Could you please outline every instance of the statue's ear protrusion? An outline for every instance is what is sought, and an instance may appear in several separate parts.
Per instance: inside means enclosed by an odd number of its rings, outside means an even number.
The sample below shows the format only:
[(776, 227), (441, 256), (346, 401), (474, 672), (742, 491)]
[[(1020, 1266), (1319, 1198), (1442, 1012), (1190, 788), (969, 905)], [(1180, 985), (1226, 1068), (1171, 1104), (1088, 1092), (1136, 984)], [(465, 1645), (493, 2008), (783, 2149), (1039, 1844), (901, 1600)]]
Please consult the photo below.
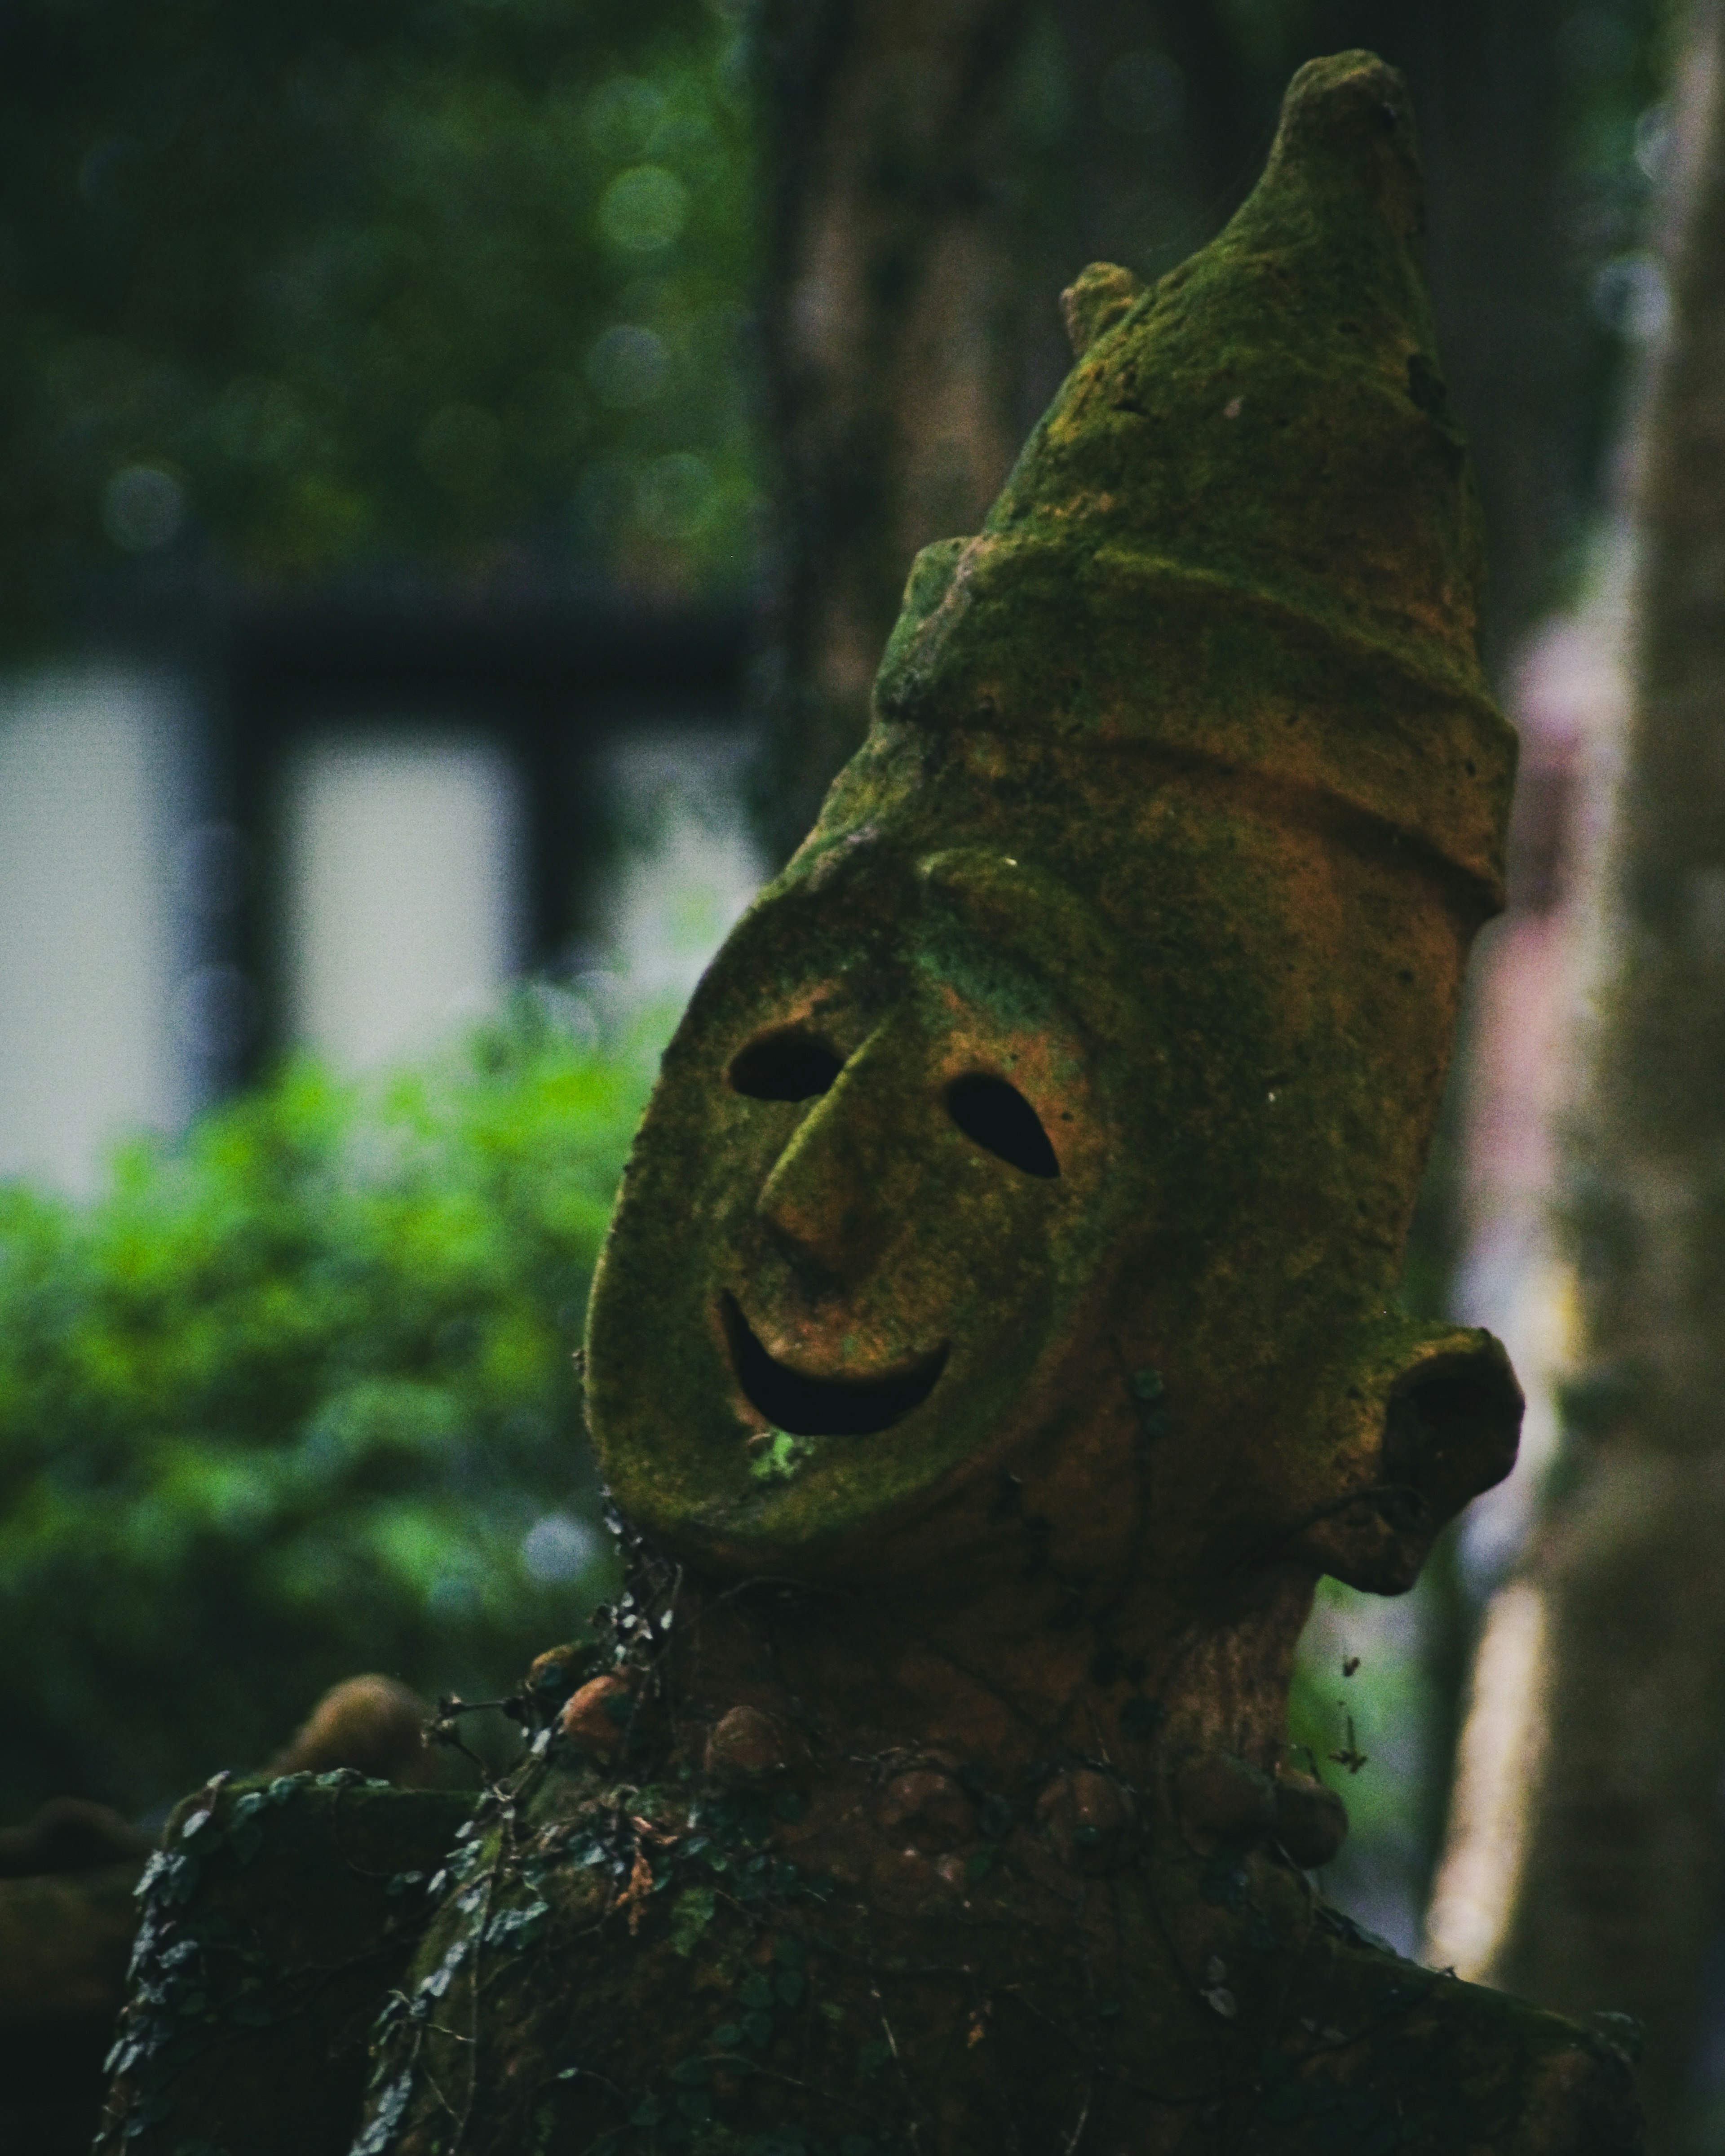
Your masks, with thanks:
[(1515, 1463), (1524, 1399), (1502, 1344), (1481, 1329), (1430, 1327), (1393, 1320), (1368, 1347), (1346, 1391), (1340, 1465), (1347, 1478), (1332, 1503), (1301, 1530), (1300, 1548), (1321, 1569), (1355, 1588), (1395, 1594), (1412, 1586), (1438, 1532), (1471, 1498), (1502, 1480)]
[(1419, 1491), (1428, 1508), (1447, 1520), (1477, 1494), (1502, 1480), (1514, 1466), (1525, 1401), (1503, 1346), (1487, 1332), (1464, 1332), (1455, 1345), (1440, 1344), (1394, 1382), (1389, 1394), (1382, 1446), (1386, 1481)]

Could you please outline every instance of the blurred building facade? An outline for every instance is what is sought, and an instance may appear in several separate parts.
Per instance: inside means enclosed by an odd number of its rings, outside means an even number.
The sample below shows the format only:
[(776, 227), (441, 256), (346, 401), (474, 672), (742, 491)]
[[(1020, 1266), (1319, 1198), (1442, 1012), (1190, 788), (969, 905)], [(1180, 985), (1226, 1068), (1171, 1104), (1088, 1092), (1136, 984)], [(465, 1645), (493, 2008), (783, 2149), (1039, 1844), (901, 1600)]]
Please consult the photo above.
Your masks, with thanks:
[(111, 1142), (135, 1129), (167, 1132), (298, 1048), (354, 1070), (419, 1051), (482, 1011), (522, 974), (569, 979), (623, 964), (673, 990), (721, 933), (761, 872), (744, 825), (746, 616), (742, 608), (648, 603), (610, 593), (473, 595), (420, 588), (336, 588), (286, 602), (133, 589), (90, 626), (85, 660), (18, 675), (0, 691), (0, 1177), (27, 1174), (75, 1192), (93, 1187)]

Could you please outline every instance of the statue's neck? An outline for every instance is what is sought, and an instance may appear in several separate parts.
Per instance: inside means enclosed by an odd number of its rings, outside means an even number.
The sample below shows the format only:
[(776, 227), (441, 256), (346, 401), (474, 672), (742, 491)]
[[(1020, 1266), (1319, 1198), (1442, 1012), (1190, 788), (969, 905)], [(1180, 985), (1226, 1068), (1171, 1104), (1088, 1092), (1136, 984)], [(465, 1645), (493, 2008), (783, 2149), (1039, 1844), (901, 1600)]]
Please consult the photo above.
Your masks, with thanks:
[(731, 1589), (680, 1575), (672, 1625), (655, 1656), (660, 1686), (685, 1755), (732, 1707), (747, 1707), (791, 1731), (818, 1756), (935, 1752), (1010, 1774), (1060, 1758), (1096, 1761), (1137, 1780), (1155, 1758), (1221, 1750), (1270, 1772), (1282, 1748), (1293, 1651), (1312, 1599), (1311, 1574), (1290, 1567), (1264, 1573), (1225, 1611), (1202, 1615), (1139, 1589), (1102, 1622), (1065, 1610), (1022, 1586), (997, 1589), (961, 1609), (942, 1611), (909, 1594), (855, 1589), (824, 1592), (768, 1582)]

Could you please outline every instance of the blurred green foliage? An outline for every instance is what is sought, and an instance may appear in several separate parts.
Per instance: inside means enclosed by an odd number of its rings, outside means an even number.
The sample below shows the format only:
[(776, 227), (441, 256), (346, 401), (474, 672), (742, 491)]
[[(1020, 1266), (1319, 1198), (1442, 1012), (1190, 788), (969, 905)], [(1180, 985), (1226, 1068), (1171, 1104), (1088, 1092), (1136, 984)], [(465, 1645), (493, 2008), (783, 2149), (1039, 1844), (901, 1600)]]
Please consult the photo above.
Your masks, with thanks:
[(668, 587), (745, 574), (756, 483), (745, 353), (751, 237), (750, 131), (738, 32), (701, 0), (19, 0), (0, 13), (0, 289), (10, 327), (0, 352), (0, 644), (43, 638), (79, 577), (131, 556), (198, 551), (242, 573), (279, 575), (431, 560), (482, 574), (524, 562)]
[(176, 1149), (138, 1144), (120, 1157), (111, 1188), (86, 1210), (13, 1186), (0, 1194), (0, 1816), (64, 1791), (139, 1808), (221, 1768), (264, 1761), (331, 1681), (377, 1667), (424, 1688), (493, 1697), (537, 1650), (576, 1630), (608, 1578), (572, 1368), (590, 1273), (649, 1073), (643, 1055), (581, 1047), (528, 997), (454, 1057), (385, 1080), (341, 1083), (308, 1063), (209, 1116)]
[[(435, 562), (481, 577), (528, 567), (665, 587), (736, 580), (748, 572), (757, 480), (747, 306), (757, 263), (753, 138), (738, 17), (703, 0), (15, 0), (0, 19), (0, 649), (50, 634), (61, 598), (92, 570), (183, 555), (266, 578)], [(326, 1681), (377, 1666), (432, 1687), (489, 1688), (578, 1617), (580, 1582), (536, 1579), (521, 1552), (535, 1522), (568, 1517), (541, 1553), (578, 1553), (583, 1472), (568, 1351), (642, 1078), (634, 1062), (584, 1053), (526, 1015), (485, 1036), (466, 1063), (357, 1087), (300, 1066), (167, 1151), (132, 1151), (108, 1197), (85, 1213), (19, 1190), (0, 1194), (0, 1810), (77, 1789), (136, 1805), (275, 1748)], [(1671, 8), (1663, 0), (1498, 0), (1557, 73), (1562, 121), (1552, 203), (1506, 204), (1505, 215), (1557, 217), (1572, 307), (1517, 331), (1586, 342), (1559, 541), (1578, 558), (1625, 358), (1656, 329), (1663, 292), (1644, 225), (1661, 159)], [(1067, 18), (1041, 10), (1014, 90), (1014, 126), (1042, 157), (1026, 189), (1066, 219), (1086, 129), (1129, 146), (1128, 205), (1148, 270), (1167, 270), (1214, 222), (1217, 167), (1251, 169), (1214, 116), (1225, 103), (1146, 18), (1101, 72), (1096, 113), (1074, 100)], [(1429, 1864), (1442, 1771), (1395, 1765), (1394, 1728), (1439, 1729), (1451, 1710), (1403, 1609), (1437, 1636), (1465, 1623), (1454, 1587), (1441, 1578), (1383, 1620), (1329, 1588), (1302, 1663), (1293, 1727), (1321, 1758), (1343, 1749), (1350, 1712), (1370, 1765), (1325, 1766), (1355, 1806), (1358, 1846), (1398, 1837)], [(1219, 80), (1260, 136), (1290, 69), (1359, 14), (1322, 0), (1213, 0)], [(1427, 1205), (1409, 1277), (1413, 1300), (1438, 1306), (1450, 1254), (1440, 1206)], [(1517, 293), (1488, 290), (1481, 308), (1521, 323)], [(1337, 1673), (1343, 1637), (1365, 1655), (1353, 1680)]]

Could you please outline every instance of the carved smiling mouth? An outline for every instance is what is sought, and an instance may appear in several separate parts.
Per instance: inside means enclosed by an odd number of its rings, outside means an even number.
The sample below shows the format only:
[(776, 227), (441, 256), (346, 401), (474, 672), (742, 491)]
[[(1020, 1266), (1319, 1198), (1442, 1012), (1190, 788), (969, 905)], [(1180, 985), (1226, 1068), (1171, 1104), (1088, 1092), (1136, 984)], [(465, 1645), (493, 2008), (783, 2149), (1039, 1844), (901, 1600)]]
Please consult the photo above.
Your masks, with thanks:
[(721, 1295), (720, 1307), (733, 1366), (742, 1390), (753, 1406), (776, 1428), (795, 1435), (868, 1435), (890, 1428), (927, 1399), (940, 1378), (949, 1353), (945, 1344), (905, 1371), (872, 1379), (849, 1380), (816, 1378), (798, 1373), (774, 1358), (753, 1333), (734, 1298), (727, 1292)]

